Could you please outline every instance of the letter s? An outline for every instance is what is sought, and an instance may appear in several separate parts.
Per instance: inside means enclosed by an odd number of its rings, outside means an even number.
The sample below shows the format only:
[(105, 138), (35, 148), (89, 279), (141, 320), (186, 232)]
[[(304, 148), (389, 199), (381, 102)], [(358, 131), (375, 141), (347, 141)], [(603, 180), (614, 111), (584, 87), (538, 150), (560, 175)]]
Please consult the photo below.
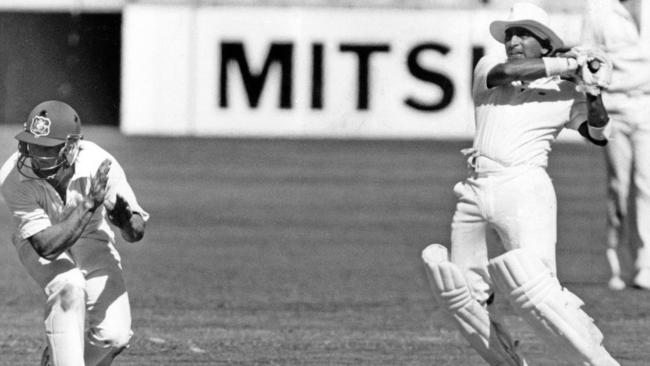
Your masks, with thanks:
[(408, 68), (411, 74), (418, 79), (428, 83), (434, 84), (442, 89), (442, 98), (439, 100), (426, 103), (426, 102), (419, 101), (412, 97), (405, 98), (405, 104), (417, 110), (430, 112), (440, 110), (448, 106), (451, 102), (455, 93), (455, 89), (451, 80), (443, 74), (426, 69), (418, 63), (418, 57), (421, 52), (430, 51), (435, 51), (445, 55), (450, 51), (449, 47), (440, 44), (432, 43), (425, 43), (418, 46), (411, 50), (408, 56)]

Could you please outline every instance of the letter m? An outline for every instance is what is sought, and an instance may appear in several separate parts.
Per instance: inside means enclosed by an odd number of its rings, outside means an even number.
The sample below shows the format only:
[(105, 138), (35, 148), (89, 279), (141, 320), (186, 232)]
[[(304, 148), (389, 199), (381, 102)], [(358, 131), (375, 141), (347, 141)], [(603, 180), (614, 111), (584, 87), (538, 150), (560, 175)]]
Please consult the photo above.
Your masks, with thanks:
[(253, 108), (257, 108), (270, 69), (272, 65), (279, 65), (281, 74), (280, 81), (280, 95), (279, 106), (282, 110), (291, 108), (292, 92), (292, 74), (293, 44), (289, 43), (272, 43), (263, 66), (261, 72), (256, 74), (250, 68), (242, 42), (221, 42), (221, 49), (220, 79), (219, 89), (220, 93), (219, 102), (220, 107), (224, 108), (228, 107), (229, 102), (228, 97), (228, 86), (230, 78), (229, 73), (233, 68), (228, 66), (232, 64), (237, 66), (241, 74), (243, 83), (247, 94), (249, 105)]

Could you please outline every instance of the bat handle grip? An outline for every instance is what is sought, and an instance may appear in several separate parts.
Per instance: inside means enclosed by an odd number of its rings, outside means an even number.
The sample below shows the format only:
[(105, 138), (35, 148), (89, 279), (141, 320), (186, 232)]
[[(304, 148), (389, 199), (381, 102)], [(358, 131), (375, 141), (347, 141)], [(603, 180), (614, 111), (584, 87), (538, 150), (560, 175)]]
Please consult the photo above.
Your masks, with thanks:
[(588, 68), (590, 72), (594, 73), (598, 71), (600, 69), (601, 65), (600, 61), (594, 59), (588, 62)]

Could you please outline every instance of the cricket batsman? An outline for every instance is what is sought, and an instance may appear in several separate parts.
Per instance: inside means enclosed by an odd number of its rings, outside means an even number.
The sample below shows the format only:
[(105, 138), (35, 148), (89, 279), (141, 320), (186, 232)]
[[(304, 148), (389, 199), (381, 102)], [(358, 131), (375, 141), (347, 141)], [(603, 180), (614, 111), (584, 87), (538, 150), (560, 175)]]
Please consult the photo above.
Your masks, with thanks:
[(44, 322), (47, 345), (43, 353), (41, 366), (109, 366), (117, 354), (127, 347), (132, 336), (130, 306), (123, 278), (120, 257), (115, 247), (115, 235), (111, 226), (116, 227), (127, 242), (135, 242), (142, 239), (149, 214), (140, 207), (119, 163), (110, 154), (94, 143), (83, 139), (81, 132), (81, 119), (72, 107), (60, 101), (46, 101), (37, 105), (29, 114), (22, 131), (15, 136), (18, 141), (18, 149), (4, 164), (0, 170), (0, 190), (12, 217), (14, 226), (13, 243), (24, 268), (43, 290), (46, 297)]
[[(552, 183), (546, 171), (551, 144), (563, 128), (575, 129), (590, 142), (602, 146), (608, 142), (609, 119), (600, 97), (600, 89), (608, 84), (611, 73), (611, 63), (598, 51), (578, 47), (562, 53), (564, 42), (551, 27), (548, 14), (532, 3), (514, 3), (507, 20), (497, 20), (490, 24), (490, 34), (505, 47), (505, 57), (484, 56), (475, 67), (473, 93), (476, 129), (472, 148), (463, 150), (468, 159), (469, 174), (467, 178), (454, 186), (458, 201), (452, 222), (450, 255), (445, 245), (433, 244), (424, 249), (422, 255), (435, 301), (456, 323), (461, 333), (488, 364), (494, 366), (520, 366), (528, 365), (497, 309), (500, 302), (506, 301), (547, 345), (553, 356), (577, 366), (619, 366), (603, 345), (603, 335), (582, 307), (583, 301), (560, 284), (556, 275), (556, 232), (557, 200)], [(499, 248), (488, 248), (485, 231), (489, 229), (496, 231), (501, 243)]]

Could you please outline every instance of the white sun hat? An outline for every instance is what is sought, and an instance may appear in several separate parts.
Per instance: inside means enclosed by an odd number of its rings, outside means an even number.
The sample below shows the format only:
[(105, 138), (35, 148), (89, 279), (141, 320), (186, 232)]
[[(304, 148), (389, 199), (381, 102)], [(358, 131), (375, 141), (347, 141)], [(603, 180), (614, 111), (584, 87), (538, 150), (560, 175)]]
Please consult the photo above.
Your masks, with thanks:
[(514, 3), (511, 9), (507, 20), (498, 20), (491, 23), (489, 29), (491, 34), (499, 43), (505, 43), (505, 30), (511, 27), (521, 27), (528, 30), (540, 38), (548, 40), (553, 50), (559, 49), (564, 47), (564, 42), (550, 27), (549, 15), (541, 8), (531, 3), (518, 2), (520, 3)]

